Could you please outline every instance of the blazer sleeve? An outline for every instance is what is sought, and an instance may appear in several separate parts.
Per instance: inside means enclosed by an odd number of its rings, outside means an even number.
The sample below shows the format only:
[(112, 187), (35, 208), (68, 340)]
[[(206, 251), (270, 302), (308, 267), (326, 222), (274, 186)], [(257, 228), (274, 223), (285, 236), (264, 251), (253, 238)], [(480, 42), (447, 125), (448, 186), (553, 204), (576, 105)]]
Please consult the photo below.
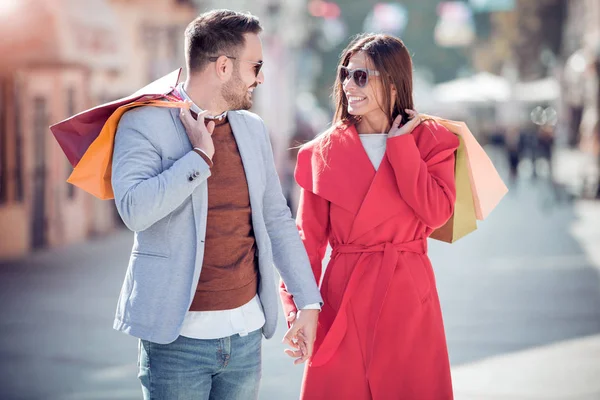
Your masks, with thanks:
[(161, 154), (152, 142), (150, 128), (147, 121), (151, 108), (142, 108), (125, 113), (118, 126), (115, 139), (112, 164), (112, 174), (111, 178), (117, 211), (127, 227), (133, 231), (143, 231), (172, 212), (184, 202), (198, 186), (210, 176), (210, 168), (201, 156), (191, 151), (178, 160), (168, 169), (163, 171)]
[(272, 246), (274, 263), (280, 275), (287, 285), (294, 298), (295, 306), (302, 308), (310, 304), (322, 304), (322, 299), (316, 282), (311, 272), (308, 258), (299, 236), (295, 223), (282, 191), (279, 179), (276, 170), (269, 138), (266, 128), (261, 120), (263, 131), (263, 158), (266, 170), (266, 186), (263, 201), (264, 220)]
[(397, 186), (401, 196), (412, 209), (417, 217), (426, 225), (434, 229), (440, 227), (452, 216), (456, 196), (454, 175), (455, 157), (455, 152), (459, 145), (459, 140), (457, 136), (438, 124), (427, 121), (423, 123), (410, 134), (395, 137), (388, 139), (386, 153), (394, 171)]
[[(299, 205), (297, 213), (296, 222), (297, 227), (300, 233), (300, 237), (306, 250), (314, 277), (315, 281), (319, 283), (321, 279), (322, 269), (322, 262), (327, 248), (330, 229), (330, 222), (329, 217), (330, 203), (326, 200), (304, 187), (300, 181), (301, 187), (301, 191)], [(297, 310), (294, 305), (293, 296), (288, 291), (283, 280), (280, 285), (280, 292), (284, 313), (287, 317), (291, 311), (296, 312)], [(301, 172), (305, 168), (309, 168), (309, 164), (305, 163), (306, 156), (308, 155), (306, 151), (301, 150), (298, 159), (298, 163), (296, 169), (296, 174), (297, 180), (299, 175), (306, 175)]]

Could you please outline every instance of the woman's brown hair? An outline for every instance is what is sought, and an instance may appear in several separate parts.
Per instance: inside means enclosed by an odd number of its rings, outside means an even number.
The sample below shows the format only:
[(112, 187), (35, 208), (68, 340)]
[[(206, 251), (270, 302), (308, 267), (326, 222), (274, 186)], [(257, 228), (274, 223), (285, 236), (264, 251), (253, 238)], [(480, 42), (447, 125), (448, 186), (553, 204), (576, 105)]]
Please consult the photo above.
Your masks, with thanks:
[[(390, 88), (393, 84), (396, 88), (396, 95), (394, 99), (390, 89), (384, 91), (384, 104), (380, 104), (381, 109), (388, 115), (388, 121), (390, 128), (397, 115), (402, 114), (402, 123), (406, 123), (409, 119), (404, 109), (414, 109), (412, 75), (412, 60), (408, 51), (403, 42), (399, 39), (390, 35), (382, 34), (360, 34), (355, 37), (341, 54), (338, 68), (349, 64), (350, 58), (360, 52), (364, 52), (368, 58), (368, 62), (373, 64), (368, 68), (378, 70), (383, 88)], [(333, 95), (336, 105), (333, 121), (332, 128), (319, 136), (320, 153), (325, 165), (327, 165), (327, 155), (331, 142), (331, 135), (335, 134), (337, 127), (344, 128), (359, 122), (361, 116), (354, 116), (348, 113), (348, 101), (343, 89), (343, 85), (338, 72), (333, 90)]]
[[(397, 115), (402, 114), (402, 122), (404, 123), (409, 119), (404, 109), (413, 109), (412, 60), (410, 55), (403, 42), (399, 39), (390, 35), (382, 34), (362, 34), (355, 37), (343, 52), (340, 57), (339, 67), (348, 65), (351, 57), (360, 52), (364, 52), (368, 57), (373, 69), (378, 70), (384, 88), (390, 88), (393, 84), (396, 88), (396, 97), (392, 98), (391, 90), (385, 90), (384, 97), (384, 104), (379, 105), (388, 116), (390, 127)], [(337, 75), (333, 93), (336, 108), (333, 120), (334, 125), (340, 122), (352, 124), (357, 122), (361, 118), (348, 114), (348, 101), (343, 89), (343, 83)]]

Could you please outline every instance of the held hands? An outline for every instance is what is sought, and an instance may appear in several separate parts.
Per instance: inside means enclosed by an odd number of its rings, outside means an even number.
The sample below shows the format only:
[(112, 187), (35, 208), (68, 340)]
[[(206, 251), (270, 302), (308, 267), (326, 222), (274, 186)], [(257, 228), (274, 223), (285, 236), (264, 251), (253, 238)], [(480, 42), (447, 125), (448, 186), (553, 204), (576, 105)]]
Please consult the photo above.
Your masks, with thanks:
[(215, 151), (213, 141), (211, 136), (214, 130), (215, 122), (210, 120), (206, 126), (204, 117), (210, 112), (205, 110), (198, 115), (197, 119), (194, 119), (189, 109), (181, 108), (180, 118), (193, 148), (200, 148), (211, 160)]
[(402, 122), (402, 114), (398, 115), (394, 121), (390, 130), (388, 133), (388, 138), (399, 136), (411, 133), (421, 122), (421, 118), (417, 112), (413, 110), (406, 109), (405, 111), (409, 116), (409, 120), (401, 128), (400, 125)]
[(307, 309), (298, 311), (298, 315), (292, 313), (286, 318), (292, 326), (285, 335), (283, 341), (294, 349), (286, 349), (285, 352), (290, 357), (295, 358), (294, 364), (304, 363), (312, 356), (314, 343), (316, 337), (317, 323), (318, 317), (320, 310)]

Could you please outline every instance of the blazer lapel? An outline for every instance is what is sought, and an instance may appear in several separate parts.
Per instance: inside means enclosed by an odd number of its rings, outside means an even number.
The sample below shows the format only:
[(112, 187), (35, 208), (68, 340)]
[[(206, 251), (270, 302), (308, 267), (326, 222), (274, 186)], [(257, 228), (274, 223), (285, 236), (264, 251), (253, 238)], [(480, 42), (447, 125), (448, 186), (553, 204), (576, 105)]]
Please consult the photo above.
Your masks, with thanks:
[(240, 153), (247, 181), (251, 204), (253, 210), (260, 205), (259, 196), (261, 184), (260, 164), (257, 155), (261, 154), (260, 149), (253, 139), (254, 135), (250, 132), (250, 128), (245, 120), (244, 116), (234, 111), (230, 111), (227, 115)]
[[(207, 204), (206, 191), (202, 192), (197, 189), (191, 193), (191, 199), (193, 212), (196, 217), (194, 219), (196, 231), (196, 235), (201, 235), (205, 226), (206, 220), (202, 220), (199, 216), (203, 215), (203, 204)], [(170, 110), (171, 116), (176, 129), (176, 133), (181, 143), (184, 153), (192, 150), (192, 146), (189, 140), (184, 127), (179, 117), (179, 109), (175, 108)], [(198, 268), (195, 273), (198, 273)]]

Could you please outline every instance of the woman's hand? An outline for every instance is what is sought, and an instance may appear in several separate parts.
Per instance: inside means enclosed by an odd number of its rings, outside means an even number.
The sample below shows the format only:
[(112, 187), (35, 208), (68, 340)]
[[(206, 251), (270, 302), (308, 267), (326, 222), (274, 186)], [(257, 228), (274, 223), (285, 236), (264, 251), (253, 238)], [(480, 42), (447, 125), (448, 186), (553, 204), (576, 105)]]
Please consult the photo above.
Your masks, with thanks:
[(295, 358), (294, 364), (299, 364), (308, 360), (312, 355), (314, 346), (314, 342), (316, 338), (317, 323), (320, 310), (314, 309), (304, 309), (298, 311), (297, 315), (287, 317), (288, 321), (293, 320), (292, 325), (284, 337), (283, 342), (288, 344), (293, 349), (286, 349), (285, 352), (290, 357)]
[(400, 125), (403, 121), (402, 120), (402, 114), (398, 115), (394, 121), (390, 130), (388, 133), (388, 138), (399, 136), (411, 133), (414, 129), (416, 127), (421, 123), (421, 119), (418, 113), (414, 110), (405, 109), (405, 111), (409, 116), (409, 120), (404, 125), (400, 127)]

